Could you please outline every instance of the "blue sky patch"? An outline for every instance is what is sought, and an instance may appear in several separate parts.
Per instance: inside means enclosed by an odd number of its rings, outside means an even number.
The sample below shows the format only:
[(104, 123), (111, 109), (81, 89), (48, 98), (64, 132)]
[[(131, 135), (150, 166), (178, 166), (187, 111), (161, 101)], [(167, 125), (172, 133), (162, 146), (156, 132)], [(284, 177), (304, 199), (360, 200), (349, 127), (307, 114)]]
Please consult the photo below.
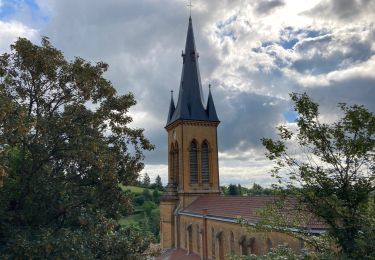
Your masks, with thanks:
[(305, 38), (313, 38), (324, 35), (327, 33), (325, 32), (316, 30), (302, 29), (296, 29), (292, 27), (287, 27), (281, 31), (279, 44), (285, 49), (293, 49), (296, 44), (297, 43), (301, 40)]
[(284, 112), (283, 115), (285, 119), (286, 119), (288, 123), (291, 123), (296, 122), (297, 118), (298, 118), (298, 114), (293, 110), (291, 110)]
[(2, 5), (0, 8), (0, 20), (9, 20), (16, 16), (18, 14), (26, 9), (29, 13), (31, 17), (34, 22), (47, 22), (50, 18), (42, 11), (38, 5), (35, 0), (4, 0), (2, 1)]

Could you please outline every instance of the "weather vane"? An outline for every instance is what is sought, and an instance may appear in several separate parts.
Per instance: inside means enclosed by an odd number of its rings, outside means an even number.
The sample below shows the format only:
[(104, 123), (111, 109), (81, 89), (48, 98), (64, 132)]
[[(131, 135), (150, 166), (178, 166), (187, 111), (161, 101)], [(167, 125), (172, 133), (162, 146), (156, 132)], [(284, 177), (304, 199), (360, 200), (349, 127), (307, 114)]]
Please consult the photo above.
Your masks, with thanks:
[(191, 10), (193, 5), (191, 4), (191, 0), (189, 0), (189, 4), (187, 5), (190, 9), (190, 17), (191, 15)]

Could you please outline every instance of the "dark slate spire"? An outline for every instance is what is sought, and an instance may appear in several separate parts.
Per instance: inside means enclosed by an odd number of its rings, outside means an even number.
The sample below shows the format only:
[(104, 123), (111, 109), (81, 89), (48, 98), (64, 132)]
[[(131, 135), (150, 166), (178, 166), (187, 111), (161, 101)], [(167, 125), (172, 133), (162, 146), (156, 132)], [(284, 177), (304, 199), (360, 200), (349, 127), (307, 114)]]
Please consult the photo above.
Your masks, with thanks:
[(211, 92), (211, 85), (209, 85), (209, 93), (208, 97), (207, 106), (206, 111), (207, 109), (208, 120), (211, 121), (219, 121), (216, 111), (214, 103)]
[[(198, 60), (199, 55), (196, 50), (192, 21), (191, 17), (189, 17), (189, 23), (186, 40), (185, 51), (182, 55), (183, 59), (183, 65), (180, 86), (177, 105), (171, 118), (168, 117), (167, 126), (177, 120), (188, 120), (211, 121), (219, 121), (216, 115), (212, 117), (217, 119), (210, 119), (204, 105), (204, 101), (202, 91)], [(215, 108), (213, 107), (216, 114)], [(212, 101), (212, 106), (214, 106)]]
[(175, 110), (175, 106), (173, 96), (173, 89), (171, 92), (171, 100), (169, 110), (167, 122), (169, 122), (171, 119)]

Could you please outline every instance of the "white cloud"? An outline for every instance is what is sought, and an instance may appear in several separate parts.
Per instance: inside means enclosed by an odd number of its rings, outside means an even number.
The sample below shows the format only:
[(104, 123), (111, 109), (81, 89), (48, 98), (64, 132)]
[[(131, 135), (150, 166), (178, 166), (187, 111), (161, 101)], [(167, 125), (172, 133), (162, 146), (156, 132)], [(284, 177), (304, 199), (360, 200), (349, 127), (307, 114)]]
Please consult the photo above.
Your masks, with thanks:
[[(260, 138), (275, 136), (275, 126), (284, 120), (283, 113), (291, 108), (287, 93), (307, 91), (320, 103), (326, 118), (333, 118), (336, 111), (331, 108), (339, 101), (361, 103), (371, 107), (375, 82), (374, 75), (375, 59), (374, 1), (308, 0), (272, 0), (261, 2), (236, 0), (214, 1), (196, 0), (193, 9), (193, 21), (197, 46), (200, 56), (201, 77), (205, 87), (211, 81), (214, 100), (221, 123), (219, 127), (219, 145), (222, 183), (237, 182), (239, 176), (253, 176), (255, 182), (268, 183), (264, 176), (269, 164), (264, 158)], [(182, 64), (180, 54), (185, 42), (188, 12), (185, 1), (167, 0), (161, 1), (139, 0), (78, 1), (68, 0), (63, 1), (37, 0), (41, 13), (49, 17), (45, 25), (32, 27), (22, 19), (23, 9), (10, 22), (0, 21), (0, 50), (4, 51), (19, 35), (38, 41), (39, 34), (49, 36), (53, 44), (69, 58), (79, 56), (92, 61), (103, 60), (111, 65), (106, 75), (120, 93), (134, 92), (138, 105), (131, 111), (134, 118), (133, 126), (146, 128), (146, 134), (157, 147), (155, 151), (148, 153), (146, 171), (163, 174), (165, 183), (167, 150), (164, 126), (168, 110), (171, 88), (175, 91), (176, 102)], [(353, 13), (350, 19), (342, 15), (349, 11)], [(203, 91), (207, 94), (207, 86)]]
[(38, 34), (38, 30), (30, 28), (20, 22), (16, 21), (13, 20), (8, 22), (2, 21), (0, 19), (0, 53), (11, 50), (10, 49), (10, 44), (12, 44), (19, 37), (25, 37), (32, 40), (35, 39)]

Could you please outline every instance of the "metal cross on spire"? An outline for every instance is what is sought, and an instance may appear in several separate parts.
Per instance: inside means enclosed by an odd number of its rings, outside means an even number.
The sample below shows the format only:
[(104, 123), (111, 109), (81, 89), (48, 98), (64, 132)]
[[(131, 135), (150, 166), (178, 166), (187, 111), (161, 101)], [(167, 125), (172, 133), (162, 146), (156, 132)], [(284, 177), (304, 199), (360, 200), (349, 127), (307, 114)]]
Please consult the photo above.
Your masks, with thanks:
[(187, 6), (189, 7), (190, 11), (190, 18), (191, 16), (191, 11), (193, 4), (192, 6), (191, 0), (189, 0), (189, 4)]

